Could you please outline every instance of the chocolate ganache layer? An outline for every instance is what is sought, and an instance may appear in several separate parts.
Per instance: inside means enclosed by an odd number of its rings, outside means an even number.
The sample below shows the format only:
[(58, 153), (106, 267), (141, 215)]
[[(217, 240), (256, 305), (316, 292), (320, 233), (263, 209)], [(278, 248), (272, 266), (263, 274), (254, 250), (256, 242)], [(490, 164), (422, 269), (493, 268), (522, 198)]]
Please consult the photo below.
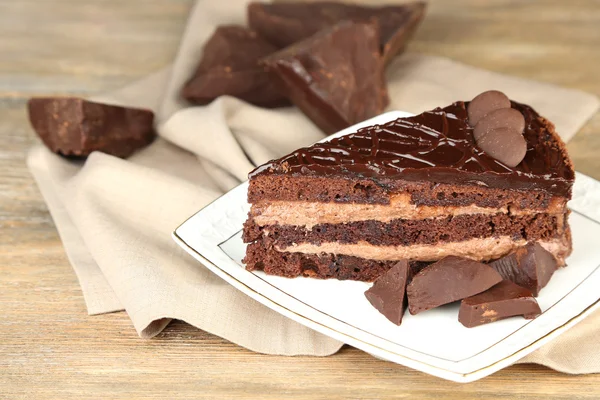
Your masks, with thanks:
[[(521, 112), (525, 119), (524, 137), (527, 143), (527, 150), (524, 160), (515, 167), (511, 168), (496, 160), (477, 147), (473, 138), (473, 128), (468, 124), (467, 103), (457, 102), (447, 107), (432, 110), (413, 117), (399, 119), (391, 122), (362, 129), (357, 132), (298, 150), (286, 156), (261, 166), (250, 173), (251, 181), (266, 175), (281, 175), (311, 178), (363, 179), (374, 183), (373, 191), (395, 191), (395, 181), (422, 181), (460, 185), (472, 185), (476, 187), (536, 191), (552, 195), (570, 197), (571, 187), (574, 180), (574, 172), (563, 143), (554, 130), (553, 125), (539, 115), (529, 106), (512, 102), (512, 107)], [(248, 199), (262, 195), (260, 193), (253, 194), (251, 185)], [(344, 201), (346, 197), (340, 196), (336, 201)], [(306, 199), (316, 201), (320, 199)]]

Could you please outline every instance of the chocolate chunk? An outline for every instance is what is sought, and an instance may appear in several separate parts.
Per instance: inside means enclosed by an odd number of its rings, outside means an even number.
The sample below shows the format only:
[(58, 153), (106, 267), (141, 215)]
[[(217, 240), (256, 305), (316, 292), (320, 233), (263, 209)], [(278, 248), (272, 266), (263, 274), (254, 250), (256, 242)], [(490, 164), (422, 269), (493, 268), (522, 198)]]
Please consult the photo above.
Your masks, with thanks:
[(524, 158), (527, 150), (527, 144), (522, 134), (510, 128), (505, 127), (501, 127), (490, 130), (484, 135), (477, 139), (476, 143), (478, 147), (489, 155), (508, 166), (512, 168), (516, 167)]
[(511, 104), (510, 99), (502, 92), (494, 90), (489, 90), (478, 95), (469, 103), (468, 108), (469, 124), (472, 126), (476, 126), (479, 121), (486, 115), (492, 111), (504, 108), (510, 108)]
[(465, 258), (454, 256), (448, 256), (424, 269), (414, 276), (407, 289), (409, 308), (410, 313), (414, 315), (433, 308), (469, 297), (482, 292), (502, 281), (502, 277), (492, 268), (484, 264)]
[(520, 286), (528, 289), (537, 297), (541, 289), (545, 287), (558, 267), (557, 261), (552, 254), (544, 249), (539, 243), (535, 242), (520, 248), (506, 256), (488, 264), (497, 271), (505, 280), (509, 280)]
[(521, 287), (509, 281), (505, 280), (484, 292), (462, 300), (459, 312), (459, 320), (464, 326), (469, 328), (496, 321), (502, 319), (514, 316), (522, 315), (527, 319), (532, 319), (541, 314), (541, 310), (536, 300), (533, 296), (530, 290)]
[(149, 110), (103, 104), (72, 97), (56, 98), (33, 98), (29, 100), (28, 105), (29, 118), (32, 126), (45, 145), (52, 151), (67, 156), (87, 156), (94, 151), (98, 151), (124, 158), (153, 141), (155, 134), (153, 127), (154, 113)]
[(365, 292), (365, 296), (373, 306), (389, 320), (397, 325), (401, 324), (406, 305), (406, 287), (410, 272), (409, 264), (405, 259), (397, 263), (393, 266), (375, 281), (372, 287)]
[(248, 7), (248, 18), (249, 26), (269, 41), (280, 48), (286, 47), (311, 36), (323, 29), (330, 27), (342, 21), (366, 22), (375, 19), (381, 27), (380, 48), (386, 64), (396, 55), (401, 52), (424, 16), (426, 6), (425, 2), (418, 2), (391, 6), (375, 7), (367, 7), (350, 4), (331, 2), (284, 2), (279, 3), (251, 3)]
[(434, 262), (424, 261), (410, 261), (409, 264), (410, 273), (409, 274), (409, 283), (412, 281), (413, 277), (419, 273), (421, 271), (432, 264)]
[(260, 63), (261, 59), (277, 51), (277, 48), (263, 39), (255, 31), (239, 26), (229, 25), (218, 27), (204, 46), (202, 58), (193, 75), (184, 86), (181, 93), (182, 97), (193, 103), (202, 105), (207, 104), (219, 96), (226, 95), (233, 96), (259, 106), (268, 107), (275, 107), (290, 104), (282, 93), (281, 94), (265, 69)]
[(297, 106), (324, 132), (330, 134), (381, 113), (389, 101), (383, 73), (383, 63), (378, 51), (379, 33), (376, 23), (356, 23), (345, 21), (329, 29), (322, 31), (310, 38), (289, 47), (265, 59), (265, 64), (279, 82), (283, 91), (293, 103)]
[(517, 110), (512, 108), (505, 108), (496, 110), (489, 113), (477, 123), (473, 131), (473, 135), (476, 141), (491, 130), (498, 128), (505, 127), (515, 131), (521, 134), (524, 132), (525, 126), (525, 120), (523, 114)]

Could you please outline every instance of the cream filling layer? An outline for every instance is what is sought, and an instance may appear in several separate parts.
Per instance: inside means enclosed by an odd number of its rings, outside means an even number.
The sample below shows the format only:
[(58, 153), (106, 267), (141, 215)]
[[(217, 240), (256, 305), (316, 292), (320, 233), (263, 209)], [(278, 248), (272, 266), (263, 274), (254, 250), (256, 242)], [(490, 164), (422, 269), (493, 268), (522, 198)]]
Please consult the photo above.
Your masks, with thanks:
[(475, 205), (465, 206), (418, 206), (410, 203), (410, 194), (400, 194), (392, 197), (389, 205), (351, 203), (343, 204), (337, 203), (273, 201), (265, 205), (257, 204), (252, 205), (251, 214), (255, 223), (259, 226), (276, 225), (285, 225), (304, 226), (309, 229), (318, 224), (336, 224), (368, 220), (373, 220), (386, 223), (396, 219), (403, 219), (418, 220), (432, 218), (462, 215), (479, 214), (491, 215), (501, 213), (508, 213), (515, 215), (541, 212), (548, 213), (565, 213), (564, 203), (554, 202), (545, 210), (521, 210), (505, 207), (500, 208), (480, 207)]
[[(480, 261), (485, 261), (502, 257), (511, 251), (526, 244), (526, 240), (522, 239), (515, 241), (508, 236), (471, 239), (460, 242), (450, 242), (427, 245), (416, 244), (407, 246), (376, 246), (363, 241), (351, 244), (346, 244), (335, 242), (322, 243), (321, 245), (315, 245), (308, 243), (302, 243), (284, 247), (277, 246), (276, 249), (281, 252), (292, 252), (310, 254), (318, 254), (325, 253), (351, 256), (368, 259), (384, 261), (389, 261), (401, 259), (407, 259), (425, 261), (435, 261), (450, 255), (460, 256)], [(538, 242), (547, 250), (558, 257), (566, 248), (565, 242), (561, 238)]]

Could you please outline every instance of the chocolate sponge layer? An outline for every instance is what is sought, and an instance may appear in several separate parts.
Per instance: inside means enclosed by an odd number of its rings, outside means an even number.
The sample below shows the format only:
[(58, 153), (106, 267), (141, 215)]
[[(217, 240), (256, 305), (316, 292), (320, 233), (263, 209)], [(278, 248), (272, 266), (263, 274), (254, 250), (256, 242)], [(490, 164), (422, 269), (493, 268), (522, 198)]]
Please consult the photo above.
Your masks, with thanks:
[(333, 278), (344, 280), (373, 281), (390, 268), (397, 261), (381, 261), (364, 259), (350, 256), (327, 254), (316, 255), (296, 253), (280, 252), (262, 242), (256, 242), (248, 245), (244, 262), (249, 270), (262, 270), (266, 273), (290, 278), (300, 276), (326, 279)]
[(406, 246), (416, 244), (435, 244), (441, 242), (458, 242), (476, 238), (508, 236), (515, 240), (523, 239), (527, 241), (550, 239), (563, 233), (566, 223), (564, 214), (538, 214), (512, 215), (500, 213), (491, 215), (482, 214), (453, 216), (418, 220), (395, 219), (387, 223), (373, 220), (352, 222), (344, 224), (321, 224), (313, 226), (310, 230), (299, 226), (279, 225), (258, 226), (248, 219), (244, 227), (244, 241), (248, 243), (261, 239), (279, 247), (287, 247), (296, 243), (308, 243), (319, 245), (324, 242), (354, 243), (363, 242), (379, 246)]

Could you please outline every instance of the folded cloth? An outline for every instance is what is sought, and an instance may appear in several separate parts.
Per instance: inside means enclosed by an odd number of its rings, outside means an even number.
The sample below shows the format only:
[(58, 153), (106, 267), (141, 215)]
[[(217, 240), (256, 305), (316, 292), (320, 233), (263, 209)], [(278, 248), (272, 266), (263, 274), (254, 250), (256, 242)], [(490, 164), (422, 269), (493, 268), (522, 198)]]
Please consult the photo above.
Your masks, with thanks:
[[(322, 133), (298, 110), (292, 107), (271, 110), (258, 108), (231, 97), (221, 97), (205, 107), (190, 107), (179, 96), (179, 90), (196, 66), (204, 41), (218, 24), (244, 23), (245, 0), (198, 2), (191, 14), (178, 55), (172, 66), (113, 93), (97, 96), (93, 100), (154, 109), (157, 114), (157, 126), (160, 136), (153, 144), (125, 160), (95, 152), (84, 162), (68, 161), (39, 146), (29, 152), (27, 163), (47, 203), (81, 287), (90, 315), (123, 310), (127, 312), (140, 336), (148, 338), (157, 334), (173, 319), (178, 319), (257, 352), (284, 355), (329, 355), (339, 350), (341, 343), (298, 324), (257, 303), (221, 280), (182, 251), (171, 239), (170, 234), (181, 222), (224, 192), (246, 179), (247, 173), (255, 166), (322, 138)], [(389, 90), (392, 102), (389, 108), (417, 113), (461, 99), (470, 99), (480, 92), (493, 88), (507, 93), (510, 97), (531, 105), (555, 124), (563, 139), (568, 140), (598, 110), (598, 99), (589, 94), (485, 71), (437, 57), (408, 53), (399, 57), (388, 69)], [(545, 365), (569, 373), (600, 372), (600, 313), (596, 313), (554, 341), (521, 360)]]

